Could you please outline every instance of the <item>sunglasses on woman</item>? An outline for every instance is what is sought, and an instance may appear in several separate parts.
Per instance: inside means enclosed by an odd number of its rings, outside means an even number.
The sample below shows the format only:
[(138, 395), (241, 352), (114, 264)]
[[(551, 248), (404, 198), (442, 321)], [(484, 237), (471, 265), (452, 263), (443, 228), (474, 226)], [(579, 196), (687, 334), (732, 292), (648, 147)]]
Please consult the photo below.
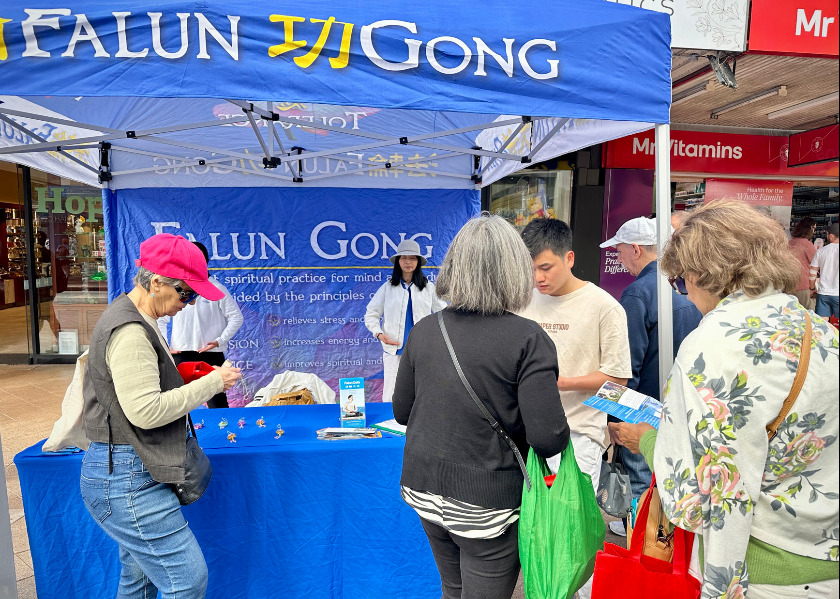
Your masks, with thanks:
[(676, 277), (668, 277), (668, 280), (671, 286), (678, 294), (683, 295), (688, 295), (687, 287), (686, 286), (685, 279), (681, 276)]
[(186, 290), (181, 287), (177, 285), (173, 285), (174, 288), (178, 294), (181, 302), (187, 304), (197, 299), (199, 294), (192, 290)]

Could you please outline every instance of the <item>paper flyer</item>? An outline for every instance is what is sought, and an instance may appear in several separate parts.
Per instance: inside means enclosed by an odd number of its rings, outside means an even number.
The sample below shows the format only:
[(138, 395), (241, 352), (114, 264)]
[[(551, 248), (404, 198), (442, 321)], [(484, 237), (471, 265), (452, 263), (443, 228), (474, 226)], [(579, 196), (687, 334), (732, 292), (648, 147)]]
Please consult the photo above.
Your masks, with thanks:
[(662, 404), (657, 400), (618, 384), (609, 381), (604, 383), (597, 393), (583, 402), (584, 404), (614, 416), (625, 422), (634, 423), (646, 422), (658, 428), (662, 410)]
[(339, 392), (340, 418), (342, 427), (357, 428), (365, 427), (365, 401), (364, 378), (343, 378), (339, 379)]

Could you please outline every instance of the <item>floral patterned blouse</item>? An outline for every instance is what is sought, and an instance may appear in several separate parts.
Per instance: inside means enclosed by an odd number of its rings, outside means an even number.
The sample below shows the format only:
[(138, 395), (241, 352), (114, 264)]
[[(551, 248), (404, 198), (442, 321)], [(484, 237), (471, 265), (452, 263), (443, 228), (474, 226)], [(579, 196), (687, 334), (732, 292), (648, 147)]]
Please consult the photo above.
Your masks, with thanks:
[(705, 564), (702, 599), (741, 599), (749, 584), (745, 558), (750, 536), (788, 552), (822, 560), (838, 561), (838, 406), (840, 402), (838, 332), (813, 312), (810, 362), (803, 388), (773, 440), (768, 443), (765, 426), (777, 416), (791, 388), (798, 364), (805, 323), (803, 308), (792, 296), (770, 290), (753, 299), (738, 291), (724, 298), (682, 343), (666, 387), (663, 414), (656, 440), (654, 466), (665, 513), (675, 525), (702, 535)]

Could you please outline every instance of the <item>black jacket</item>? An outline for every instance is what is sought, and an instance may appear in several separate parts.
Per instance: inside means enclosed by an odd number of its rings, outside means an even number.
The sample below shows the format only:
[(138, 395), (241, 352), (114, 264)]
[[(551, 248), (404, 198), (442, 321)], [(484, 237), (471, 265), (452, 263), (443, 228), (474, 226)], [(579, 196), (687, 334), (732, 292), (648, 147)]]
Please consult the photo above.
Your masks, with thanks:
[[(511, 449), (490, 426), (464, 387), (451, 360), (435, 315), (423, 319), (413, 327), (401, 358), (393, 399), (395, 420), (408, 426), (401, 484), (415, 490), (431, 492), (488, 508), (512, 508), (520, 506), (523, 477)], [(465, 375), (478, 396), (502, 425), (526, 458), (529, 444), (540, 456), (549, 457), (563, 451), (569, 440), (569, 431), (557, 386), (558, 370), (555, 345), (537, 323), (509, 313), (492, 317), (446, 309), (443, 314), (448, 333)]]

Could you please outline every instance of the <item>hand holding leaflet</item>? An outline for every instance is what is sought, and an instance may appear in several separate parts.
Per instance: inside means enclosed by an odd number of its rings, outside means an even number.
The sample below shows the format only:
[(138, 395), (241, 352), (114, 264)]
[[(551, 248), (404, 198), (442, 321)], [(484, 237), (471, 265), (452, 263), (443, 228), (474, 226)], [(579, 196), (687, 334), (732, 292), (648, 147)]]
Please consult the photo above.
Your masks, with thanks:
[(595, 396), (589, 398), (582, 403), (586, 405), (614, 416), (625, 422), (632, 423), (647, 423), (657, 428), (661, 417), (662, 405), (658, 400), (632, 390), (613, 382), (609, 381), (602, 385)]

